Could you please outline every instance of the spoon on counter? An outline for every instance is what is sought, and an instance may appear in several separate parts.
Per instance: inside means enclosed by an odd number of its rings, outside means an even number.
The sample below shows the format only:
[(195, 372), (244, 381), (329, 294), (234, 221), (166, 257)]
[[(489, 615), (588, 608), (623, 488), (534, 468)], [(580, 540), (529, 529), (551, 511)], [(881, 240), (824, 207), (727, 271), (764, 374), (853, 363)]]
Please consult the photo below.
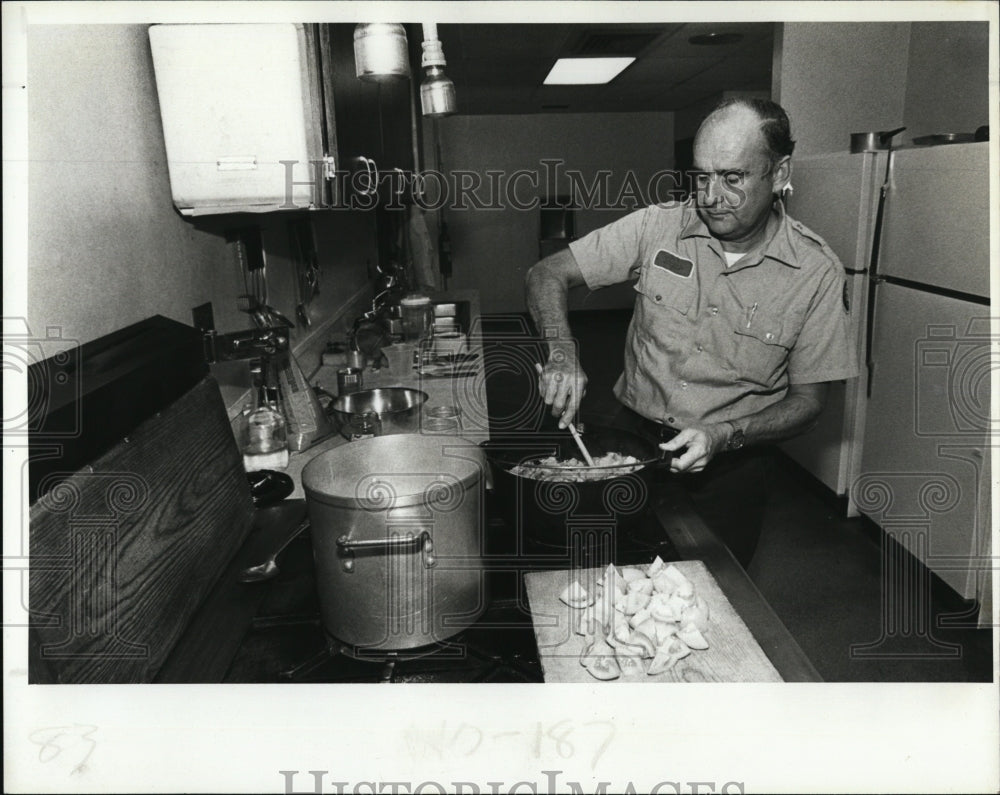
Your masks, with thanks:
[(310, 527), (309, 519), (304, 519), (296, 528), (267, 559), (261, 563), (243, 569), (239, 576), (239, 581), (245, 583), (254, 583), (270, 579), (276, 576), (280, 570), (276, 561), (279, 554), (295, 539)]
[[(567, 427), (580, 451), (588, 465), (592, 467), (595, 466), (594, 460), (585, 445), (574, 423), (570, 422)], [(543, 368), (542, 364), (535, 362), (535, 368), (539, 376), (543, 373)]]

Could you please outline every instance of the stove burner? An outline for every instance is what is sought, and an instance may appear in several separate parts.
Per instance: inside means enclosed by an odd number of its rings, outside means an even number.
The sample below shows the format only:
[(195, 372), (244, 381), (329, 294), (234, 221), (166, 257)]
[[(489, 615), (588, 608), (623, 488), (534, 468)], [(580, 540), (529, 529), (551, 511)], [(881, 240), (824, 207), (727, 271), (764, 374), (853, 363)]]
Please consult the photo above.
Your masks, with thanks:
[[(325, 665), (334, 664), (340, 659), (362, 663), (369, 670), (360, 670), (357, 676), (334, 675), (334, 681), (376, 681), (384, 683), (428, 681), (441, 681), (442, 674), (452, 678), (459, 674), (460, 681), (471, 682), (523, 680), (529, 682), (542, 682), (541, 669), (533, 650), (526, 652), (515, 647), (498, 650), (495, 645), (479, 641), (474, 635), (496, 628), (496, 622), (485, 621), (484, 628), (471, 627), (444, 641), (406, 650), (381, 650), (354, 646), (343, 642), (323, 630), (325, 644), (321, 650), (299, 663), (280, 672), (279, 679), (285, 682), (303, 682)], [(320, 624), (319, 616), (272, 616), (263, 621), (255, 619), (254, 628), (291, 626), (305, 624)], [(520, 610), (517, 599), (495, 599), (488, 612), (495, 614)]]

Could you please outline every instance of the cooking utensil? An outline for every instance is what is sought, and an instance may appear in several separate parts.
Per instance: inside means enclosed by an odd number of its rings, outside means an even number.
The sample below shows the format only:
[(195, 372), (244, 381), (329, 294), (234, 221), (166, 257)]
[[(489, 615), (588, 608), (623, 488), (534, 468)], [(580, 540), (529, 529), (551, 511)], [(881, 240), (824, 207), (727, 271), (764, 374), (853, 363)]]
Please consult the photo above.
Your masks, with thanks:
[(295, 326), (286, 316), (270, 305), (264, 304), (262, 308), (267, 320), (267, 326), (276, 327), (284, 326), (290, 328)]
[(917, 146), (928, 146), (976, 142), (976, 133), (942, 133), (916, 137), (912, 140), (913, 144)]
[(433, 365), (419, 368), (417, 371), (422, 377), (429, 378), (458, 378), (475, 376), (480, 373), (479, 369), (466, 367), (457, 367), (449, 365)]
[(856, 133), (851, 134), (850, 149), (851, 153), (860, 153), (880, 151), (889, 149), (891, 145), (891, 139), (907, 128), (900, 127), (892, 130), (872, 132)]
[(479, 353), (459, 353), (457, 354), (451, 354), (435, 357), (433, 361), (434, 364), (454, 363), (454, 364), (471, 362), (475, 360), (479, 357)]
[(412, 343), (399, 342), (382, 348), (382, 353), (385, 357), (388, 370), (394, 375), (406, 375), (411, 373), (413, 369), (414, 359), (414, 354), (416, 350), (416, 346)]
[[(553, 456), (560, 461), (576, 456), (576, 447), (572, 437), (563, 433), (552, 433), (542, 436), (498, 435), (480, 444), (488, 461), (498, 505), (509, 525), (525, 534), (526, 540), (535, 544), (564, 551), (569, 545), (567, 522), (571, 516), (595, 518), (605, 521), (623, 531), (637, 526), (655, 486), (655, 478), (665, 476), (663, 470), (669, 467), (669, 454), (661, 451), (656, 444), (639, 435), (622, 430), (589, 424), (582, 438), (589, 452), (598, 457), (614, 451), (637, 459), (636, 464), (612, 466), (578, 467), (575, 471), (591, 479), (575, 482), (532, 478), (510, 471), (519, 466), (535, 467), (549, 474), (553, 469), (537, 463), (542, 458)], [(575, 468), (560, 468), (559, 473), (570, 475)]]
[(259, 582), (273, 578), (280, 572), (276, 561), (281, 552), (294, 540), (310, 527), (310, 519), (304, 519), (270, 556), (260, 563), (246, 568), (239, 574), (239, 581), (245, 583)]
[(596, 463), (587, 449), (576, 427), (573, 423), (569, 423), (568, 428), (581, 453), (589, 466), (594, 467)]
[(271, 470), (264, 469), (246, 473), (250, 484), (254, 506), (259, 508), (269, 506), (281, 501), (294, 491), (294, 484), (292, 480), (287, 474)]
[(321, 614), (325, 630), (339, 641), (359, 648), (386, 650), (409, 649), (440, 641), (457, 633), (477, 620), (486, 607), (482, 566), (482, 452), (472, 443), (452, 435), (445, 439), (411, 434), (376, 437), (345, 445), (317, 456), (304, 467), (302, 478), (311, 524)]
[(422, 391), (403, 387), (389, 387), (364, 390), (337, 397), (328, 407), (327, 412), (339, 422), (342, 435), (349, 426), (352, 417), (372, 412), (378, 415), (382, 428), (382, 435), (413, 433), (418, 430), (419, 412), (428, 399), (428, 394)]
[[(584, 444), (577, 429), (574, 424), (570, 421), (568, 428), (582, 455), (589, 466), (594, 467), (594, 460)], [(536, 361), (535, 368), (540, 377), (543, 372), (543, 366)]]

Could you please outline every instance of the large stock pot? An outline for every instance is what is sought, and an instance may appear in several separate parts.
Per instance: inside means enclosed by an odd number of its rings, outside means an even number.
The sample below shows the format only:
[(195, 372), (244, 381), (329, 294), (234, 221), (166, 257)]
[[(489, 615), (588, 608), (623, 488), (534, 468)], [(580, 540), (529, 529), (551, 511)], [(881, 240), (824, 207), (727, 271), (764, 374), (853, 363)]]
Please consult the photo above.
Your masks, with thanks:
[(321, 454), (307, 464), (301, 475), (310, 519), (322, 620), (326, 631), (337, 641), (357, 648), (384, 651), (411, 649), (444, 640), (475, 622), (487, 606), (482, 559), (482, 525), (483, 456), (476, 444), (460, 438), (399, 434), (356, 441)]

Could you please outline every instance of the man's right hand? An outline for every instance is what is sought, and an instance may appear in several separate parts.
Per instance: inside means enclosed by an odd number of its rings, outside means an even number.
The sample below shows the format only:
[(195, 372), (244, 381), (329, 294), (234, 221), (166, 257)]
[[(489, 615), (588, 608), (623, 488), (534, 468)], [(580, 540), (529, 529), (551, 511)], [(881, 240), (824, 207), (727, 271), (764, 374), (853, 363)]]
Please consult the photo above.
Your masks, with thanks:
[(566, 428), (574, 419), (579, 409), (580, 404), (586, 392), (587, 378), (575, 356), (565, 354), (561, 351), (555, 351), (544, 367), (536, 366), (539, 374), (539, 391), (546, 404), (551, 406), (552, 416), (559, 418), (559, 428)]

